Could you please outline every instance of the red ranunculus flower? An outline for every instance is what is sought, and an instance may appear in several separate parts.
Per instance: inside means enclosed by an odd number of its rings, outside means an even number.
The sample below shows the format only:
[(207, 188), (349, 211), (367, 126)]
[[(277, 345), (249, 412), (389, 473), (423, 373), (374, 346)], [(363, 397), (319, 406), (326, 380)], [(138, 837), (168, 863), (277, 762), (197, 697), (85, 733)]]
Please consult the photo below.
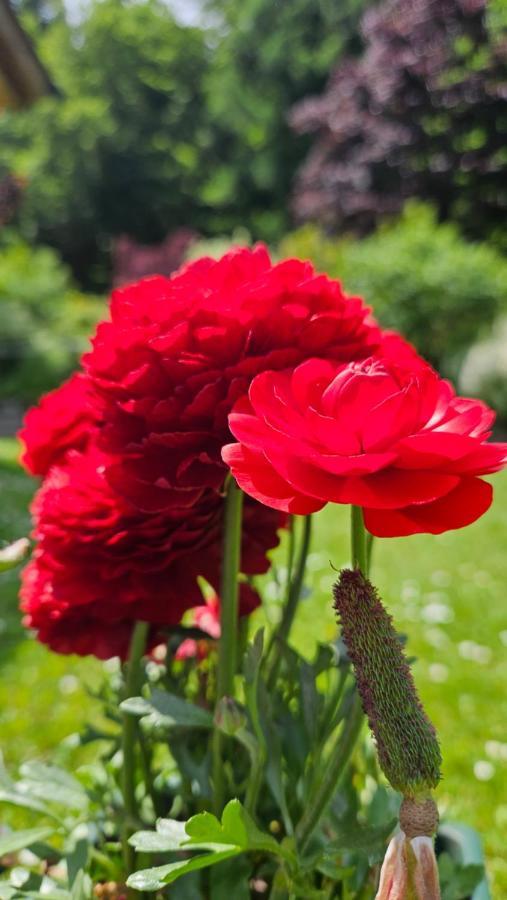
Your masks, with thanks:
[[(110, 488), (104, 476), (104, 455), (91, 445), (85, 453), (69, 451), (63, 466), (53, 466), (33, 504), (34, 536), (38, 543), (33, 560), (24, 571), (21, 598), (26, 624), (38, 630), (40, 639), (59, 652), (93, 653), (101, 657), (125, 653), (133, 621), (140, 620), (151, 622), (155, 627), (176, 625), (186, 610), (203, 602), (197, 579), (201, 575), (217, 590), (220, 579), (223, 501), (219, 494), (210, 492), (191, 509), (174, 508), (161, 514), (144, 514)], [(269, 565), (266, 553), (278, 543), (277, 530), (283, 523), (283, 516), (249, 501), (245, 506), (242, 554), (242, 570), (246, 575), (266, 572)], [(259, 601), (249, 585), (244, 585), (242, 599), (248, 612)]]
[(24, 424), (18, 435), (25, 448), (20, 460), (32, 475), (46, 475), (52, 465), (61, 462), (69, 449), (83, 449), (87, 443), (94, 424), (94, 414), (88, 403), (88, 379), (84, 374), (76, 373), (58, 388), (46, 394), (36, 407), (29, 410), (25, 417)]
[(507, 462), (507, 444), (487, 443), (494, 414), (483, 402), (456, 396), (452, 387), (402, 343), (397, 364), (397, 340), (389, 340), (384, 358), (377, 356), (361, 362), (341, 364), (314, 358), (287, 372), (268, 372), (259, 375), (252, 383), (248, 398), (239, 401), (229, 420), (231, 430), (240, 443), (226, 446), (223, 455), (240, 486), (250, 495), (273, 508), (305, 514), (322, 508), (328, 501), (363, 506), (366, 527), (372, 534), (387, 537), (423, 532), (438, 533), (468, 525), (484, 513), (492, 501), (492, 487), (479, 477), (500, 470)]
[(100, 433), (101, 446), (110, 456), (105, 475), (112, 486), (144, 511), (162, 511), (177, 506), (192, 506), (207, 488), (217, 489), (223, 482), (225, 471), (221, 458), (222, 445), (231, 438), (226, 419), (236, 400), (245, 394), (253, 377), (262, 370), (289, 368), (314, 355), (342, 361), (365, 358), (379, 344), (380, 332), (360, 299), (346, 296), (339, 283), (315, 272), (311, 264), (291, 259), (273, 266), (265, 248), (234, 250), (218, 261), (206, 258), (190, 264), (170, 278), (154, 277), (113, 293), (110, 321), (99, 326), (92, 351), (83, 358), (95, 392), (98, 414), (106, 422)]

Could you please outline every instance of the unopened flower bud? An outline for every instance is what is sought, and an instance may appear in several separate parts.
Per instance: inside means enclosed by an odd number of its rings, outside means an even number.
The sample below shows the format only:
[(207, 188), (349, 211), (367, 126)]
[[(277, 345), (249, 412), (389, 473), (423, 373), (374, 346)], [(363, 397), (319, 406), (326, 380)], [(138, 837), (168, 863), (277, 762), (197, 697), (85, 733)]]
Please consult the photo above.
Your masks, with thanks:
[(214, 718), (215, 725), (225, 734), (229, 736), (233, 736), (239, 732), (246, 724), (246, 717), (240, 706), (230, 696), (225, 696), (220, 699), (217, 705)]

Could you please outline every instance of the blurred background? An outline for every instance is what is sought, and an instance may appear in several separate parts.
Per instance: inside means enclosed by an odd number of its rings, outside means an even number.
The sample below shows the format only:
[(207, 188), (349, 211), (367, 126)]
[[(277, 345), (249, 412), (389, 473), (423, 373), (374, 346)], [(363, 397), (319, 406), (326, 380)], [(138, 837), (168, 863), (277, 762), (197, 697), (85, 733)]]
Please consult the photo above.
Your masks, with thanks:
[[(154, 272), (170, 274), (185, 260), (204, 253), (219, 255), (234, 243), (267, 242), (274, 256), (293, 255), (309, 259), (371, 302), (381, 323), (399, 329), (466, 394), (481, 396), (498, 410), (498, 434), (507, 432), (507, 0), (100, 0), (0, 0), (0, 538), (14, 539), (29, 531), (27, 507), (34, 485), (19, 470), (14, 435), (26, 407), (72, 371), (97, 319), (105, 314), (109, 288)], [(441, 734), (447, 764), (440, 805), (479, 828), (485, 838), (495, 897), (507, 896), (507, 859), (505, 854), (507, 753), (505, 546), (507, 538), (507, 478), (498, 477), (494, 511), (468, 530), (436, 538), (415, 538), (403, 545), (404, 572), (400, 571), (397, 541), (378, 547), (378, 580), (401, 627), (408, 632), (423, 696)], [(10, 763), (48, 752), (62, 736), (77, 728), (94, 704), (84, 696), (81, 675), (93, 679), (98, 663), (56, 657), (23, 636), (16, 608), (16, 578), (5, 575), (0, 596), (0, 716), (3, 750)], [(313, 639), (332, 629), (329, 558), (338, 566), (347, 561), (346, 524), (334, 509), (321, 517), (321, 540), (313, 558), (313, 596), (300, 624), (300, 642), (311, 652)]]

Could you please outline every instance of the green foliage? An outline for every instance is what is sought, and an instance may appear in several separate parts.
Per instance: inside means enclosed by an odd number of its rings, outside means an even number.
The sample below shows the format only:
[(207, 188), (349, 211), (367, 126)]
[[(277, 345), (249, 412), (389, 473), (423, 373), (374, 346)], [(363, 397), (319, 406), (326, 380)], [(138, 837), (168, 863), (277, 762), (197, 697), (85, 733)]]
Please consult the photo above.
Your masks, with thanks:
[(337, 5), (320, 0), (273, 4), (270, 0), (249, 0), (240, 4), (226, 0), (210, 0), (208, 26), (201, 29), (178, 25), (164, 0), (129, 3), (124, 0), (91, 0), (81, 24), (72, 27), (50, 6), (46, 16), (37, 1), (22, 0), (23, 14), (39, 53), (60, 93), (25, 110), (0, 117), (0, 165), (29, 180), (17, 222), (25, 237), (57, 247), (85, 288), (103, 289), (108, 283), (108, 256), (112, 237), (125, 233), (144, 243), (161, 240), (171, 229), (188, 226), (208, 235), (220, 234), (241, 226), (251, 228), (255, 238), (279, 238), (287, 221), (288, 198), (292, 177), (307, 150), (307, 140), (292, 136), (285, 117), (293, 101), (323, 88), (331, 66), (339, 55), (357, 44), (357, 22), (366, 0), (347, 0)]
[(161, 238), (173, 227), (203, 224), (200, 189), (207, 172), (204, 162), (211, 138), (204, 106), (202, 81), (210, 51), (201, 30), (177, 26), (167, 5), (159, 0), (136, 3), (94, 0), (82, 24), (72, 28), (59, 17), (38, 33), (37, 48), (61, 95), (43, 100), (28, 110), (0, 117), (0, 162), (29, 180), (18, 223), (25, 236), (57, 247), (85, 286), (108, 284), (105, 258), (111, 236), (125, 233), (147, 242)]
[(321, 91), (336, 60), (344, 53), (359, 49), (358, 22), (366, 0), (341, 0), (340, 4), (319, 0), (293, 0), (289, 3), (269, 0), (210, 0), (206, 6), (219, 16), (220, 23), (213, 63), (207, 83), (207, 103), (216, 133), (215, 140), (219, 153), (205, 191), (206, 198), (215, 209), (220, 229), (228, 232), (238, 225), (247, 226), (257, 239), (276, 240), (288, 223), (288, 201), (293, 175), (308, 149), (308, 141), (291, 133), (287, 121), (288, 110), (296, 100)]
[(35, 401), (43, 391), (54, 387), (73, 370), (78, 354), (85, 349), (88, 337), (96, 321), (103, 312), (103, 303), (97, 298), (82, 294), (75, 289), (68, 268), (62, 264), (54, 250), (48, 247), (32, 247), (8, 231), (3, 231), (0, 240), (0, 312), (2, 319), (2, 333), (0, 339), (0, 399), (13, 398), (23, 403)]
[(484, 876), (484, 867), (479, 864), (469, 864), (464, 866), (460, 866), (446, 853), (442, 853), (438, 860), (439, 875), (442, 886), (442, 900), (462, 900), (472, 896), (475, 889), (480, 883)]
[(205, 853), (157, 867), (136, 872), (128, 880), (129, 886), (141, 891), (156, 891), (171, 883), (189, 872), (212, 866), (245, 852), (265, 853), (277, 855), (292, 862), (293, 856), (270, 835), (261, 832), (238, 800), (231, 800), (224, 809), (221, 822), (209, 812), (201, 813), (191, 818), (185, 825), (175, 820), (159, 820), (157, 824), (158, 840), (153, 841), (147, 833), (134, 834), (130, 841), (137, 850), (143, 852), (201, 851)]
[(342, 281), (348, 293), (359, 293), (372, 305), (376, 316), (384, 326), (397, 329), (416, 346), (419, 352), (448, 374), (456, 374), (464, 354), (480, 333), (489, 327), (500, 310), (507, 308), (507, 263), (504, 257), (487, 244), (471, 243), (464, 240), (454, 224), (438, 224), (432, 208), (411, 202), (406, 207), (401, 217), (382, 227), (378, 232), (363, 240), (338, 240), (326, 237), (313, 226), (307, 226), (287, 237), (281, 244), (280, 254), (312, 259), (319, 269)]
[(460, 389), (468, 395), (479, 396), (489, 404), (497, 413), (497, 419), (504, 429), (507, 424), (507, 316), (504, 315), (495, 321), (489, 334), (472, 346), (465, 358), (460, 375)]

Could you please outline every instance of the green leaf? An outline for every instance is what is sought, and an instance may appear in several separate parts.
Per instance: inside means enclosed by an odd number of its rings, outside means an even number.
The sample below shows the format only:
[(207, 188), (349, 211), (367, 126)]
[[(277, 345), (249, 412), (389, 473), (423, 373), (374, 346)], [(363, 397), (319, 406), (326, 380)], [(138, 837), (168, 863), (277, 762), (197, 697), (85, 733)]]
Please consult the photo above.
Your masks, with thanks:
[(139, 697), (130, 698), (122, 702), (120, 706), (123, 711), (133, 715), (142, 717), (144, 723), (149, 727), (165, 729), (184, 728), (211, 728), (213, 724), (213, 718), (210, 712), (186, 701), (171, 693), (159, 690), (154, 690), (149, 700)]
[(17, 566), (28, 556), (30, 548), (30, 541), (26, 538), (22, 538), (9, 545), (0, 549), (0, 572), (5, 572)]
[(89, 845), (87, 840), (85, 838), (77, 840), (73, 849), (66, 857), (69, 887), (70, 885), (72, 888), (80, 872), (85, 870), (88, 861)]
[(213, 814), (206, 812), (195, 815), (187, 822), (182, 835), (182, 824), (173, 820), (159, 820), (156, 833), (139, 832), (131, 837), (131, 843), (138, 849), (150, 852), (179, 851), (206, 851), (196, 856), (157, 867), (139, 871), (130, 876), (127, 885), (141, 891), (155, 891), (172, 882), (186, 873), (214, 865), (246, 851), (261, 851), (278, 855), (292, 862), (293, 854), (269, 835), (261, 832), (237, 799), (230, 801), (224, 809), (221, 822)]
[(89, 800), (86, 792), (78, 780), (64, 770), (54, 766), (32, 761), (22, 765), (20, 771), (22, 778), (16, 785), (17, 791), (31, 797), (59, 805), (74, 810), (85, 810), (88, 806)]
[(28, 848), (31, 844), (44, 840), (53, 834), (55, 829), (51, 827), (35, 827), (37, 828), (28, 829), (15, 832), (0, 837), (0, 856), (16, 852), (20, 850)]
[(12, 900), (18, 891), (6, 882), (0, 882), (0, 900)]
[(228, 897), (233, 898), (233, 900), (250, 900), (251, 895), (249, 883), (249, 878), (252, 871), (252, 863), (246, 856), (242, 856), (227, 861), (223, 861), (217, 866), (213, 868), (210, 877), (210, 900), (223, 900)]
[(222, 815), (221, 824), (216, 817), (210, 813), (200, 813), (191, 818), (186, 825), (186, 831), (190, 838), (186, 845), (190, 847), (197, 842), (202, 844), (212, 842), (235, 845), (243, 850), (255, 850), (272, 853), (276, 855), (287, 855), (282, 846), (270, 835), (266, 834), (260, 830), (238, 800), (234, 799), (227, 804)]
[(92, 886), (90, 877), (81, 869), (77, 874), (74, 880), (71, 893), (71, 900), (90, 900), (92, 893)]
[(385, 842), (396, 826), (397, 819), (393, 818), (388, 822), (378, 826), (369, 825), (349, 824), (341, 830), (339, 830), (334, 840), (326, 845), (324, 852), (324, 859), (328, 859), (340, 853), (344, 850), (359, 850), (367, 853), (374, 852), (378, 849), (379, 845), (384, 846)]
[(484, 867), (480, 864), (470, 864), (463, 866), (453, 860), (448, 853), (442, 853), (438, 859), (439, 874), (442, 887), (442, 900), (461, 900), (472, 895), (475, 889), (484, 877)]
[(156, 832), (150, 831), (140, 831), (136, 833), (130, 838), (129, 842), (137, 851), (146, 853), (157, 852), (168, 852), (180, 849), (183, 843), (188, 841), (188, 835), (185, 828), (185, 823), (172, 819), (159, 819), (156, 824)]
[(34, 798), (13, 790), (0, 789), (0, 802), (8, 803), (20, 807), (30, 809), (60, 821), (60, 818), (43, 803)]
[(241, 852), (238, 847), (227, 847), (214, 852), (201, 854), (185, 860), (181, 860), (167, 865), (139, 871), (130, 876), (127, 881), (127, 886), (140, 891), (156, 891), (175, 881), (184, 874), (214, 865)]

